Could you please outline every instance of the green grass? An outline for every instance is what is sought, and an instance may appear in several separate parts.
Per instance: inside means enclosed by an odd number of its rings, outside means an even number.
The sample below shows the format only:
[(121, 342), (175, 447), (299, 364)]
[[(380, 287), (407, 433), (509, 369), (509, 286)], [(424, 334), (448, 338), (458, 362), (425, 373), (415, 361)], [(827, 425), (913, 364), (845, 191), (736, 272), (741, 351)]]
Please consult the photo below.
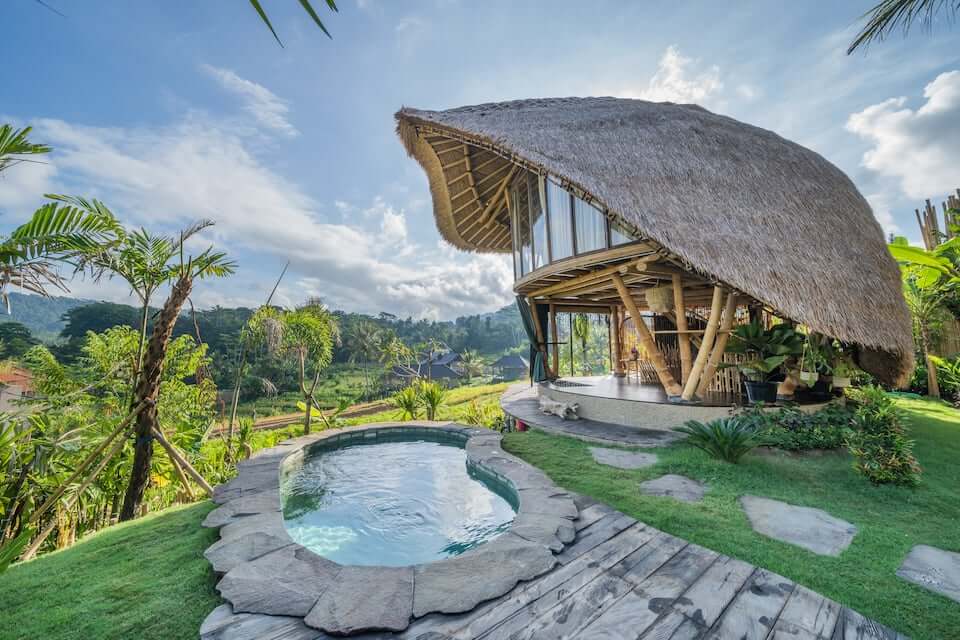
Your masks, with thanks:
[[(438, 412), (437, 420), (459, 420), (469, 403), (475, 401), (482, 404), (499, 403), (499, 399), (510, 383), (499, 383), (497, 384), (482, 384), (466, 385), (449, 390), (445, 398), (445, 402)], [(399, 411), (395, 408), (380, 412), (346, 420), (347, 424), (352, 425), (366, 424), (374, 422), (389, 422), (398, 420)], [(423, 419), (422, 411), (418, 418)]]
[(0, 577), (0, 640), (30, 640), (41, 638), (48, 640), (117, 640), (133, 638), (140, 640), (196, 640), (201, 621), (220, 601), (214, 590), (214, 575), (201, 552), (217, 538), (216, 530), (201, 528), (200, 522), (213, 505), (205, 503), (170, 509), (132, 522), (117, 525), (89, 537), (68, 549), (42, 556), (31, 562), (13, 566)]
[[(851, 458), (844, 453), (807, 456), (749, 454), (737, 465), (717, 461), (687, 444), (657, 450), (658, 465), (644, 470), (624, 471), (594, 463), (586, 442), (536, 432), (507, 434), (505, 448), (546, 471), (558, 484), (607, 503), (648, 524), (711, 549), (770, 569), (917, 639), (953, 638), (960, 627), (960, 604), (897, 578), (894, 572), (914, 544), (926, 544), (953, 551), (960, 550), (960, 412), (939, 402), (900, 400), (910, 419), (916, 454), (924, 470), (922, 485), (916, 489), (889, 486), (875, 487), (853, 471)], [(839, 558), (823, 557), (754, 533), (737, 501), (744, 493), (765, 496), (795, 504), (819, 508), (855, 524), (860, 529), (852, 544)], [(638, 491), (638, 482), (672, 472), (701, 480), (712, 487), (701, 504), (683, 504), (666, 498), (646, 497)]]

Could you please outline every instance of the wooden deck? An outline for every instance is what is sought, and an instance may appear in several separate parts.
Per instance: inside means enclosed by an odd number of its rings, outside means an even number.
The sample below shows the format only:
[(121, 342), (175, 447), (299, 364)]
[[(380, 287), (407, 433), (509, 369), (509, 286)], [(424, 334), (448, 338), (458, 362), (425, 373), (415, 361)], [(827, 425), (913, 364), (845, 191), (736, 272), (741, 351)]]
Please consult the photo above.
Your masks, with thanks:
[[(407, 640), (503, 640), (575, 638), (669, 640), (717, 639), (824, 640), (901, 640), (901, 635), (776, 574), (717, 553), (656, 530), (606, 506), (582, 501), (577, 540), (558, 555), (558, 567), (533, 581), (520, 584), (508, 594), (460, 615), (431, 615), (418, 620), (401, 634), (365, 634), (363, 639), (400, 638)], [(254, 638), (293, 640), (324, 640), (330, 636), (307, 627), (297, 618), (232, 614), (226, 604), (221, 615), (212, 615), (201, 632), (201, 640), (246, 640)]]

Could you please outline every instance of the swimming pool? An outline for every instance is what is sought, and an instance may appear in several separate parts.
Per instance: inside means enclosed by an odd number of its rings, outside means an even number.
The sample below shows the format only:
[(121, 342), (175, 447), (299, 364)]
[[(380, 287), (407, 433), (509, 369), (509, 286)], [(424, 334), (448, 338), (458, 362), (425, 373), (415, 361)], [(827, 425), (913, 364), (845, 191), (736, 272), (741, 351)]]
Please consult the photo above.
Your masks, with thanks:
[(344, 565), (402, 566), (432, 562), (461, 554), (498, 536), (510, 528), (517, 511), (516, 493), (505, 483), (467, 460), (463, 439), (439, 433), (430, 436), (403, 434), (355, 444), (319, 443), (306, 452), (302, 464), (285, 475), (281, 488), (284, 524), (291, 539), (315, 553)]

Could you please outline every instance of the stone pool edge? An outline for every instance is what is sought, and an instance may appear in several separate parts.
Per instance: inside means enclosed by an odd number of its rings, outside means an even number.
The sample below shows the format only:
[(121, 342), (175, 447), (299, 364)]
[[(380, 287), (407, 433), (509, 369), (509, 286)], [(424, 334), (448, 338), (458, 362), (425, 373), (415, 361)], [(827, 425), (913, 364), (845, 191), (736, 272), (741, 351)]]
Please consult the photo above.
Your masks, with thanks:
[[(558, 561), (553, 557), (575, 538), (574, 520), (580, 516), (571, 494), (557, 487), (545, 474), (501, 449), (501, 433), (449, 422), (402, 422), (373, 424), (321, 432), (288, 440), (239, 463), (237, 477), (215, 489), (213, 501), (221, 506), (208, 513), (202, 525), (220, 529), (220, 538), (203, 553), (221, 579), (216, 587), (235, 612), (302, 617), (307, 625), (329, 633), (346, 634), (377, 630), (402, 631), (415, 619), (431, 613), (459, 613), (471, 610), (482, 602), (506, 594), (519, 582), (535, 578), (553, 568)], [(511, 486), (518, 499), (517, 515), (507, 532), (461, 555), (429, 563), (402, 567), (377, 567), (337, 564), (292, 541), (284, 526), (281, 510), (280, 481), (284, 468), (301, 460), (309, 445), (334, 439), (345, 444), (376, 441), (379, 433), (403, 431), (441, 431), (463, 438), (468, 462), (485, 470)]]

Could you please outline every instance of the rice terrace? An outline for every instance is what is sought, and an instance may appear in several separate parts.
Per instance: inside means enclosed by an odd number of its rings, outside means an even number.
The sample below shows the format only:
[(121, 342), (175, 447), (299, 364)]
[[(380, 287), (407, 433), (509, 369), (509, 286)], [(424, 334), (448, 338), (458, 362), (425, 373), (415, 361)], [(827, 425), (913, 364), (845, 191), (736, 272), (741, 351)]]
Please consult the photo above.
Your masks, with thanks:
[(960, 640), (960, 60), (957, 0), (856, 0), (845, 3), (464, 2), (456, 0), (222, 0), (178, 4), (12, 0), (3, 6), (8, 64), (0, 133), (0, 640), (323, 640), (758, 639), (773, 640)]

